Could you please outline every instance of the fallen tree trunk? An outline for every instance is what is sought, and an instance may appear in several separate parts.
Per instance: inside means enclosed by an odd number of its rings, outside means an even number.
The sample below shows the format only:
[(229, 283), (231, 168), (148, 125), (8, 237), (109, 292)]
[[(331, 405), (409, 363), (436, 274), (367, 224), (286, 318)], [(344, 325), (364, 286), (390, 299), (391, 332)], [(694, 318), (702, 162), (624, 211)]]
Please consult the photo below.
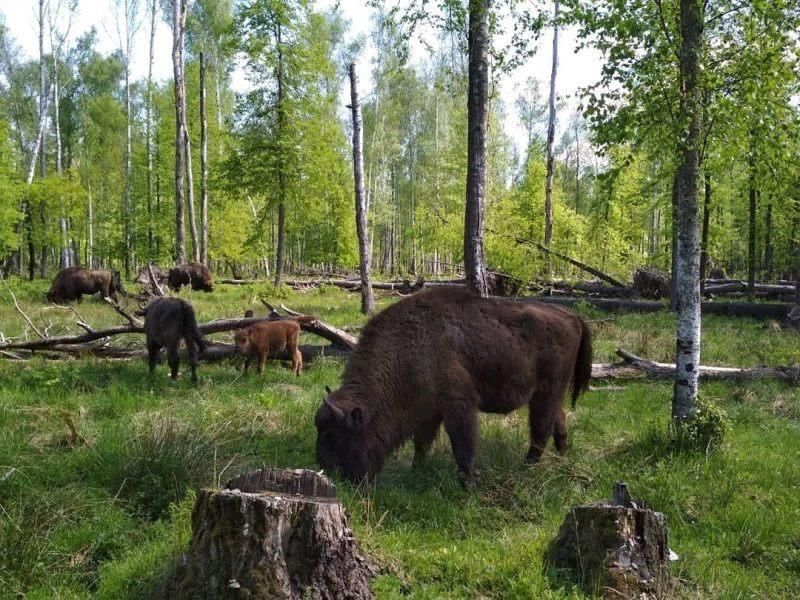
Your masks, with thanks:
[(529, 245), (554, 256), (569, 263), (578, 268), (589, 273), (614, 286), (625, 287), (625, 284), (601, 271), (577, 260), (548, 248), (539, 242), (522, 238), (516, 238), (516, 243), (519, 244)]
[[(660, 363), (639, 357), (622, 349), (617, 349), (616, 354), (622, 358), (624, 362), (611, 364), (592, 364), (592, 379), (620, 379), (647, 376), (670, 379), (675, 377), (675, 365), (670, 363)], [(779, 366), (775, 367), (759, 366), (748, 368), (706, 366), (700, 365), (699, 374), (702, 379), (718, 379), (749, 380), (763, 378), (775, 378), (795, 383), (800, 383), (800, 367)]]
[[(705, 288), (705, 294), (716, 294), (739, 293), (748, 291), (747, 283), (739, 281), (716, 285), (707, 285)], [(755, 293), (767, 295), (790, 295), (795, 293), (795, 285), (759, 284), (755, 284), (753, 290)]]
[[(575, 297), (571, 298), (553, 297), (531, 297), (518, 299), (524, 302), (539, 302), (564, 306), (573, 306), (581, 303), (585, 303), (601, 310), (627, 312), (655, 312), (669, 309), (668, 304), (658, 301), (630, 300), (603, 298)], [(783, 320), (787, 316), (793, 305), (789, 303), (755, 303), (733, 302), (702, 302), (702, 313), (735, 316), (742, 316), (760, 319), (772, 319)]]

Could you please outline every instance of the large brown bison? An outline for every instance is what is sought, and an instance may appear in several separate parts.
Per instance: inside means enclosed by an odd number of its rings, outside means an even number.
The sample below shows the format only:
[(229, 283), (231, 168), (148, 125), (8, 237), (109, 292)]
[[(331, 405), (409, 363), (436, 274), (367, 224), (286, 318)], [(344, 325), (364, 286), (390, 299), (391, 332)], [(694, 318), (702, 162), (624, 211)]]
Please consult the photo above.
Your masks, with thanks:
[(450, 439), (462, 483), (470, 481), (478, 438), (478, 412), (506, 414), (528, 403), (530, 418), (530, 438), (529, 461), (538, 461), (551, 435), (560, 454), (565, 451), (567, 439), (566, 416), (561, 405), (565, 394), (570, 387), (573, 405), (580, 394), (587, 389), (591, 374), (592, 347), (590, 329), (584, 320), (569, 311), (548, 305), (519, 303), (497, 298), (483, 299), (464, 289), (446, 288), (421, 292), (403, 300), (378, 314), (366, 325), (345, 370), (339, 390), (328, 393), (316, 415), (317, 438), (316, 455), (320, 466), (329, 471), (338, 469), (351, 480), (372, 479), (380, 470), (387, 455), (412, 436), (415, 444), (414, 465), (421, 464), (442, 423)]
[(119, 272), (110, 270), (98, 270), (79, 267), (64, 268), (56, 275), (46, 296), (49, 301), (59, 304), (75, 300), (80, 302), (83, 295), (92, 295), (99, 292), (102, 297), (110, 297), (116, 301), (118, 294), (124, 293), (121, 283)]
[(174, 291), (178, 291), (183, 286), (190, 285), (193, 290), (202, 290), (208, 292), (213, 291), (213, 278), (208, 268), (202, 264), (194, 262), (174, 267), (170, 269), (167, 280), (169, 288)]
[(144, 325), (149, 363), (149, 373), (153, 375), (162, 346), (167, 348), (167, 358), (173, 380), (177, 378), (179, 366), (179, 356), (178, 349), (181, 339), (185, 340), (191, 371), (191, 382), (197, 382), (196, 367), (199, 353), (205, 352), (207, 344), (197, 327), (194, 309), (189, 303), (179, 298), (158, 298), (149, 303), (139, 314), (146, 316)]

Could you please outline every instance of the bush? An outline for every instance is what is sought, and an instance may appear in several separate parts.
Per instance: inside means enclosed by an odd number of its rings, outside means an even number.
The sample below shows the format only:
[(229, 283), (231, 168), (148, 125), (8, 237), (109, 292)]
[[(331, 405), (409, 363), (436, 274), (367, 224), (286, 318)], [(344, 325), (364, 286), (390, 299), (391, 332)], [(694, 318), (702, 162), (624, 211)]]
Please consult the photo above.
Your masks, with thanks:
[(698, 450), (709, 451), (719, 448), (730, 429), (730, 423), (726, 412), (720, 407), (711, 401), (698, 398), (696, 405), (696, 412), (693, 419), (680, 426), (676, 432), (676, 441), (680, 444)]

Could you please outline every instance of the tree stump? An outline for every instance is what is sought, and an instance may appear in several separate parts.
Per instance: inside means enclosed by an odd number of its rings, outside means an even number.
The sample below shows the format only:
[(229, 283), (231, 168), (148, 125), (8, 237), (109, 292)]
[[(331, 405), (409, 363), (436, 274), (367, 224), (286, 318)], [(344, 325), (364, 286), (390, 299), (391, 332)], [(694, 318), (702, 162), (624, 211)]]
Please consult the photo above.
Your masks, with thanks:
[(327, 478), (312, 471), (263, 469), (231, 480), (224, 490), (203, 490), (199, 493), (192, 517), (193, 536), (187, 555), (163, 595), (178, 599), (344, 599), (372, 598), (368, 580), (375, 572), (374, 568), (360, 552), (346, 521), (345, 511), (336, 497), (335, 487)]
[(663, 514), (644, 508), (641, 501), (632, 501), (623, 482), (615, 486), (614, 499), (575, 507), (570, 510), (556, 537), (548, 548), (547, 559), (551, 565), (573, 572), (590, 593), (600, 590), (603, 596), (610, 599), (635, 599), (668, 597), (672, 586), (669, 571), (670, 551), (668, 547), (666, 519)]

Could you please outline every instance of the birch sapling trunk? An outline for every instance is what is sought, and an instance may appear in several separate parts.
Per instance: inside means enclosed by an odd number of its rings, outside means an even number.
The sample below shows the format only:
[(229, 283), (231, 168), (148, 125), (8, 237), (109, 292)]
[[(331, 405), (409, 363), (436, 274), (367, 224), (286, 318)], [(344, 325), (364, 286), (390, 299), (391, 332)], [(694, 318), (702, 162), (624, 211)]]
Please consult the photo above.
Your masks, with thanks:
[(712, 191), (711, 176), (709, 172), (705, 172), (705, 177), (703, 215), (701, 242), (700, 271), (699, 278), (700, 278), (701, 294), (705, 286), (705, 281), (707, 274), (708, 252), (708, 238), (710, 219), (710, 206), (712, 195)]
[(205, 265), (208, 265), (208, 237), (209, 233), (208, 210), (208, 150), (207, 127), (205, 75), (205, 57), (203, 52), (199, 52), (200, 84), (199, 96), (200, 108), (201, 146), (201, 227), (200, 250), (200, 262)]
[(672, 408), (672, 421), (677, 427), (694, 418), (697, 399), (701, 335), (698, 224), (699, 149), (701, 145), (701, 91), (698, 81), (700, 69), (699, 57), (702, 43), (703, 11), (700, 0), (680, 0), (680, 22), (681, 38), (680, 69), (682, 85), (681, 96), (681, 111), (686, 123), (686, 129), (679, 144), (680, 162), (676, 178), (677, 250), (676, 259), (677, 267), (676, 290), (679, 307), (676, 336), (676, 370)]
[(756, 183), (755, 160), (753, 144), (751, 144), (749, 163), (749, 216), (748, 239), (748, 293), (752, 302), (754, 298), (755, 274), (756, 270), (756, 240), (757, 196)]
[[(125, 184), (123, 202), (124, 240), (124, 271), (126, 280), (130, 280), (131, 276), (132, 249), (131, 200), (132, 157), (131, 102), (130, 73), (130, 41), (128, 41), (126, 50), (125, 63), (125, 97), (126, 131), (125, 166)], [(132, 35), (127, 29), (129, 24), (126, 22), (126, 36)], [(126, 10), (126, 19), (128, 18)]]
[[(545, 205), (544, 209), (545, 218), (544, 246), (551, 248), (554, 220), (553, 216), (552, 195), (554, 175), (554, 145), (556, 114), (556, 83), (558, 59), (558, 41), (560, 2), (556, 0), (554, 8), (554, 21), (552, 52), (552, 59), (549, 98), (549, 111), (546, 150), (546, 172)], [(552, 266), (549, 256), (547, 260), (548, 268), (548, 275), (552, 277)]]
[(154, 236), (153, 193), (153, 109), (153, 75), (155, 31), (157, 8), (157, 0), (151, 0), (150, 7), (151, 13), (148, 69), (147, 88), (146, 117), (146, 146), (147, 162), (146, 189), (148, 252), (148, 260), (153, 260), (155, 255)]
[(489, 0), (469, 0), (469, 34), (468, 38), (469, 56), (468, 113), (467, 170), (464, 243), (465, 274), (468, 287), (483, 297), (489, 296), (484, 249), (484, 212), (487, 171), (487, 138), (489, 91), (489, 67), (488, 54), (490, 42), (488, 24)]
[(357, 88), (358, 82), (355, 62), (349, 66), (350, 78), (352, 123), (353, 121), (353, 157), (356, 213), (356, 224), (359, 246), (361, 289), (361, 312), (367, 315), (374, 312), (374, 300), (370, 277), (371, 250), (369, 244), (367, 226), (367, 208), (364, 190), (363, 155), (363, 138), (362, 117)]
[(183, 138), (184, 125), (183, 100), (184, 89), (182, 69), (183, 61), (183, 39), (186, 15), (186, 0), (173, 0), (173, 50), (172, 54), (173, 62), (175, 106), (176, 119), (175, 142), (175, 222), (176, 226), (175, 243), (175, 263), (182, 264), (186, 262), (186, 256), (184, 234), (184, 176), (186, 171)]
[(765, 238), (764, 261), (764, 269), (766, 280), (772, 280), (773, 276), (773, 264), (774, 250), (772, 242), (772, 199), (770, 196), (770, 200), (767, 206), (765, 221)]
[[(285, 258), (285, 201), (286, 197), (285, 164), (285, 157), (281, 148), (279, 159), (278, 170), (278, 191), (279, 195), (277, 233), (277, 244), (274, 286), (279, 287), (282, 282)], [(276, 68), (277, 90), (277, 100), (278, 137), (281, 141), (285, 133), (284, 78), (284, 73), (281, 23), (278, 22), (276, 31), (278, 62)]]

